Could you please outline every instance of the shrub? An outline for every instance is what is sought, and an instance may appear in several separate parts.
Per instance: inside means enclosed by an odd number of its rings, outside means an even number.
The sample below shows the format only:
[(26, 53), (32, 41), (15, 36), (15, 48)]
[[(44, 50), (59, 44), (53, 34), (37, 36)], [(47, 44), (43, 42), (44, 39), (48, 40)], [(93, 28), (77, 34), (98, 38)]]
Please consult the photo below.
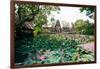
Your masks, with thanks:
[(88, 21), (84, 21), (80, 19), (76, 21), (74, 25), (75, 27), (76, 32), (80, 34), (93, 35), (94, 33), (94, 29), (93, 25), (95, 25), (91, 23), (87, 20)]

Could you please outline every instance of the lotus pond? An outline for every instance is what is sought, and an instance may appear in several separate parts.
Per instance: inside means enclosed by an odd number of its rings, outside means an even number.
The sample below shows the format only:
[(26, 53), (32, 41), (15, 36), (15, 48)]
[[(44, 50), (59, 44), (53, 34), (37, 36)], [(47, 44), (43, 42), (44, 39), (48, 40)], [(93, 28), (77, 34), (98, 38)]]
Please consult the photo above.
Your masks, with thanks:
[(43, 34), (33, 37), (30, 36), (22, 39), (20, 40), (16, 40), (15, 43), (16, 41), (15, 50), (16, 54), (15, 55), (15, 60), (16, 64), (18, 63), (31, 65), (32, 64), (45, 64), (60, 63), (66, 63), (81, 62), (87, 62), (94, 61), (94, 56), (93, 52), (86, 50), (79, 46), (80, 44), (89, 43), (87, 42), (92, 42), (94, 39), (89, 36), (72, 35), (70, 34), (65, 35), (63, 34), (64, 35), (60, 34)]

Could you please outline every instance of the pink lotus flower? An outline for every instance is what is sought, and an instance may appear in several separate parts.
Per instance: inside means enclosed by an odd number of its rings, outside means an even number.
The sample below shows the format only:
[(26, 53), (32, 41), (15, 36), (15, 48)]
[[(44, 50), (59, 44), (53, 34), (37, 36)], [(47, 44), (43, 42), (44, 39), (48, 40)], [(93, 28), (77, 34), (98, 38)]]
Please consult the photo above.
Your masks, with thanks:
[(43, 61), (43, 59), (44, 61), (46, 57), (42, 55), (37, 57), (39, 58), (39, 59)]

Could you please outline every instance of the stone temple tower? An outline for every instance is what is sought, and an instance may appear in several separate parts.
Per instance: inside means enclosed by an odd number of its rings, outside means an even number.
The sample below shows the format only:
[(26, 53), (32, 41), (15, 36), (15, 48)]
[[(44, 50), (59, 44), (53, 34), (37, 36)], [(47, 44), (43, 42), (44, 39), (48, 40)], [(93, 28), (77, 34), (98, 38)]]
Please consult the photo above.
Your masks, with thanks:
[(55, 26), (55, 31), (58, 33), (62, 32), (61, 31), (61, 27), (60, 22), (61, 21), (57, 20)]

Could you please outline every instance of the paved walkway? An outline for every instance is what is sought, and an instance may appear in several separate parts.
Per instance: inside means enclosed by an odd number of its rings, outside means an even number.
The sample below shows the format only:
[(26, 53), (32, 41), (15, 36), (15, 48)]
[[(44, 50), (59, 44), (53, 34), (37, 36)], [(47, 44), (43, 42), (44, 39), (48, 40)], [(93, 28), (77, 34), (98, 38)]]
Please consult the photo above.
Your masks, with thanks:
[(82, 48), (92, 52), (94, 52), (95, 48), (95, 46), (94, 42), (89, 43), (80, 45)]

